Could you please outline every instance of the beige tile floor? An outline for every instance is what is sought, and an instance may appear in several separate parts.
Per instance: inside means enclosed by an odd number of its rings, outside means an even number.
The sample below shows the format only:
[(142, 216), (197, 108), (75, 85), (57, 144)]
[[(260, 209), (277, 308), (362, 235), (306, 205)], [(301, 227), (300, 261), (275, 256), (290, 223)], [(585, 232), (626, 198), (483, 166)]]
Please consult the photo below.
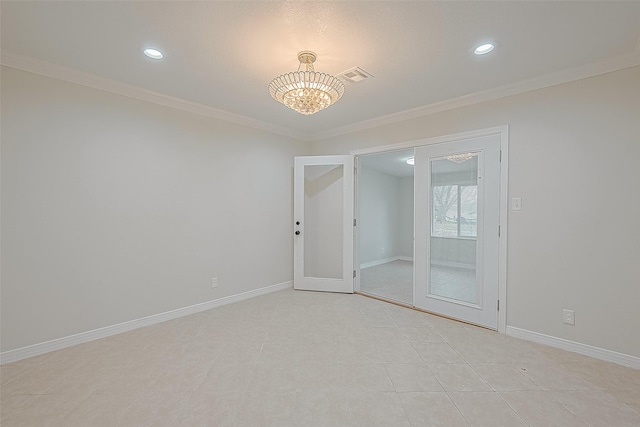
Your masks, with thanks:
[[(382, 264), (361, 269), (361, 277), (360, 284), (362, 292), (387, 299), (408, 304), (413, 304), (413, 261), (396, 260)], [(440, 296), (472, 303), (476, 303), (476, 269), (459, 268), (437, 265), (431, 265), (432, 292)]]
[(1, 426), (303, 426), (596, 426), (619, 427), (640, 425), (640, 371), (508, 337), (496, 333), (356, 295), (328, 294), (286, 290), (74, 347), (1, 366)]
[(360, 270), (361, 277), (360, 282), (361, 291), (373, 295), (407, 304), (413, 304), (413, 261), (396, 260), (390, 262), (366, 268)]
[(477, 303), (476, 296), (477, 292), (476, 275), (476, 269), (460, 268), (436, 265), (432, 265), (430, 270), (431, 278), (431, 285), (432, 293), (446, 298), (473, 303)]

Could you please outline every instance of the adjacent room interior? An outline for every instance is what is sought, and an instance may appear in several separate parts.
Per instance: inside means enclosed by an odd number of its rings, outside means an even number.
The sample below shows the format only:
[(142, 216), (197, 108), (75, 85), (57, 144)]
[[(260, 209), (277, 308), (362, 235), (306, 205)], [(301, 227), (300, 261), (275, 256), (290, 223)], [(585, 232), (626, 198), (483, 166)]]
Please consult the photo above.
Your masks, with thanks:
[[(360, 292), (413, 306), (414, 172), (414, 150), (410, 149), (359, 156), (359, 171), (357, 186), (359, 233)], [(476, 273), (477, 201), (477, 156), (466, 158), (443, 159), (437, 163), (433, 172), (435, 177), (430, 191), (433, 213), (431, 226), (430, 271), (432, 292), (442, 297), (474, 303), (476, 299), (475, 277)]]
[(413, 149), (360, 156), (357, 180), (357, 209), (360, 225), (358, 230), (359, 244), (358, 256), (360, 271), (360, 288), (361, 292), (403, 303), (413, 306), (413, 242), (414, 182), (413, 166), (406, 162), (413, 157)]

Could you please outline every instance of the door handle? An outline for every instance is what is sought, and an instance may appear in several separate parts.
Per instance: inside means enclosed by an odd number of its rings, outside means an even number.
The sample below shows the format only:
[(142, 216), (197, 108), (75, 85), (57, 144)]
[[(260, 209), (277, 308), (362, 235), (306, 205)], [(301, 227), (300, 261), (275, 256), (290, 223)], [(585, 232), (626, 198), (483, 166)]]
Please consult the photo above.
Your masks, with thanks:
[(300, 235), (300, 231), (298, 230), (296, 230), (295, 233), (295, 235)]

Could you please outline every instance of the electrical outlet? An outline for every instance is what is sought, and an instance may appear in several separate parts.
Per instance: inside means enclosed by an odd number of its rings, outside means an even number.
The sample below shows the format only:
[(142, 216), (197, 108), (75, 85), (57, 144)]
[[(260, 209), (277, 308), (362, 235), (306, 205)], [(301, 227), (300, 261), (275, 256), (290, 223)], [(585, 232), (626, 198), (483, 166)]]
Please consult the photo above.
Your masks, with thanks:
[(218, 287), (218, 279), (216, 278), (212, 278), (211, 281), (211, 288), (214, 289)]
[(575, 310), (563, 309), (563, 323), (571, 325), (575, 325)]
[(522, 209), (522, 199), (519, 197), (515, 197), (513, 198), (512, 199), (512, 206), (511, 204), (512, 211), (521, 211)]

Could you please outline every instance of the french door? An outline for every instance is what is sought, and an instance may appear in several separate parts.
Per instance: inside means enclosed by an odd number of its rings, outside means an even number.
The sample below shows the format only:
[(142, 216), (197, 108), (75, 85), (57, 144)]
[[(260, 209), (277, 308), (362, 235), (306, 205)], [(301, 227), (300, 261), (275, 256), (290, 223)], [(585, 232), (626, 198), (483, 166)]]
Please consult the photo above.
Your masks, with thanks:
[(415, 278), (414, 287), (414, 305), (419, 308), (490, 328), (496, 329), (498, 321), (498, 284), (500, 185), (500, 135), (491, 135), (458, 141), (415, 147), (414, 198), (415, 202), (414, 257)]
[(340, 156), (318, 156), (296, 157), (294, 164), (294, 289), (305, 290), (354, 293), (353, 269), (354, 172), (354, 161), (351, 155)]

